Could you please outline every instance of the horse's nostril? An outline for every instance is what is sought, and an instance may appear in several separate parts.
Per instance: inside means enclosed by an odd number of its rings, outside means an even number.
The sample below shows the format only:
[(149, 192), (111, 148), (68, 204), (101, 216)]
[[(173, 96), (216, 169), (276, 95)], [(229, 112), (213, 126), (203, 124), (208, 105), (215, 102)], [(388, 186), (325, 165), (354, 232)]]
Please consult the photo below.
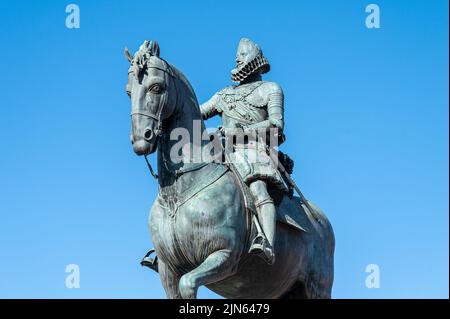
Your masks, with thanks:
[(147, 130), (146, 132), (145, 130), (144, 136), (145, 140), (150, 141), (152, 139), (153, 135), (153, 131), (151, 130)]
[(134, 143), (134, 138), (132, 134), (130, 134), (130, 141), (133, 146)]

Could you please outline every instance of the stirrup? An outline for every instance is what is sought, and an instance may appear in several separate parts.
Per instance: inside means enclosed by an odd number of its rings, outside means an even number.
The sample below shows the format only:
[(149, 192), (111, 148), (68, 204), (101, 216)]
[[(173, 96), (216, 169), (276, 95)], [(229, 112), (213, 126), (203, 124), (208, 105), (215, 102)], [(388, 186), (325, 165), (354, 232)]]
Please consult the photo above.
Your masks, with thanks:
[(262, 234), (258, 234), (253, 240), (249, 250), (248, 252), (251, 254), (255, 254), (260, 257), (267, 263), (270, 265), (273, 265), (275, 261), (275, 257), (274, 253), (273, 248), (268, 242), (266, 237)]
[(265, 244), (266, 240), (265, 236), (262, 234), (258, 234), (253, 240), (249, 250), (248, 252), (251, 254), (257, 254), (264, 253)]
[(158, 272), (158, 258), (155, 253), (155, 256), (154, 258), (153, 258), (149, 256), (156, 252), (155, 251), (155, 249), (150, 249), (143, 258), (140, 263), (142, 265), (140, 266), (145, 266), (155, 271), (156, 272)]

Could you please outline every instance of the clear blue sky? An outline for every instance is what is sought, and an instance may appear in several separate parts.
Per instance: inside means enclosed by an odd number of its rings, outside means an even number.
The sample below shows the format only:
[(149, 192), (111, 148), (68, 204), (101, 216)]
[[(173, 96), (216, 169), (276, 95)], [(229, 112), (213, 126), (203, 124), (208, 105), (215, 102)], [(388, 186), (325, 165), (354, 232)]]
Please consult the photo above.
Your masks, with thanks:
[[(126, 45), (134, 52), (145, 39), (157, 39), (161, 47), (161, 55), (184, 72), (191, 82), (201, 103), (222, 87), (229, 85), (229, 70), (233, 67), (236, 45), (241, 37), (250, 37), (260, 44), (272, 65), (272, 70), (264, 79), (280, 82), (285, 91), (287, 140), (282, 148), (296, 160), (294, 177), (306, 195), (324, 210), (334, 226), (336, 241), (334, 298), (448, 297), (449, 283), (448, 59), (448, 1), (375, 1), (381, 8), (381, 30), (365, 28), (365, 7), (370, 1), (147, 1), (74, 1), (81, 9), (81, 28), (69, 30), (65, 26), (67, 1), (0, 1), (0, 129), (0, 261), (0, 297), (88, 297), (161, 298), (165, 295), (156, 273), (140, 267), (139, 260), (152, 245), (146, 223), (150, 206), (156, 196), (157, 184), (149, 176), (144, 160), (135, 156), (129, 143), (130, 103), (125, 91), (128, 64), (122, 53)], [(79, 264), (81, 273), (80, 289), (65, 289), (65, 266), (71, 263)], [(381, 285), (380, 289), (367, 289), (365, 267), (373, 263), (380, 265)], [(211, 292), (201, 289), (200, 297), (215, 297)]]

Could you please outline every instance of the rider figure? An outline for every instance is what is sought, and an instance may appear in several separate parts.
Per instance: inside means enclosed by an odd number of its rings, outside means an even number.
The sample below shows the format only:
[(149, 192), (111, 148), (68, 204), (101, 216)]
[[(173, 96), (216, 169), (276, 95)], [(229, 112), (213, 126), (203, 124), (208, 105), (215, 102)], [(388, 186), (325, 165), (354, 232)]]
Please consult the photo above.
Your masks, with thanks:
[[(239, 84), (227, 87), (217, 93), (208, 101), (200, 106), (203, 119), (207, 119), (215, 115), (220, 115), (222, 119), (222, 129), (225, 133), (229, 130), (243, 129), (244, 134), (251, 132), (275, 132), (278, 145), (284, 141), (284, 105), (282, 88), (275, 82), (262, 81), (262, 75), (270, 70), (270, 65), (258, 45), (249, 39), (244, 38), (239, 41), (236, 59), (236, 68), (231, 71), (231, 80)], [(274, 246), (276, 226), (276, 208), (273, 200), (268, 191), (268, 187), (274, 186), (283, 191), (287, 189), (286, 185), (274, 162), (268, 156), (266, 143), (263, 148), (247, 141), (245, 149), (240, 145), (236, 145), (232, 154), (245, 161), (244, 165), (237, 163), (236, 168), (241, 177), (249, 186), (257, 211), (258, 219), (264, 234), (259, 234), (252, 242), (250, 252), (260, 254), (269, 264), (273, 264), (275, 260)], [(256, 163), (248, 159), (252, 152), (259, 159)]]

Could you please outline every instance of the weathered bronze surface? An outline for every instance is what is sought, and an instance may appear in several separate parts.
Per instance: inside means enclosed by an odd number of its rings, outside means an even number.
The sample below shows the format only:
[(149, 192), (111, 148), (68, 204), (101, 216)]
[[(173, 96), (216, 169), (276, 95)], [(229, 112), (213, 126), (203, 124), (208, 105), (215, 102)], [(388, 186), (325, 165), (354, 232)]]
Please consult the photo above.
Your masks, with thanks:
[[(198, 122), (201, 132), (205, 131), (203, 120), (217, 114), (222, 116), (223, 124), (221, 132), (237, 128), (248, 134), (257, 131), (260, 137), (264, 131), (274, 135), (279, 143), (284, 142), (283, 127), (284, 100), (282, 90), (276, 83), (262, 81), (261, 74), (270, 71), (269, 63), (258, 46), (248, 39), (242, 39), (238, 49), (237, 66), (230, 77), (239, 84), (221, 90), (200, 108), (194, 92), (186, 77), (176, 68), (161, 58), (158, 43), (146, 41), (133, 56), (126, 50), (127, 57), (130, 62), (127, 87), (132, 106), (132, 120), (131, 141), (136, 154), (146, 156), (158, 150), (158, 171), (159, 193), (151, 209), (149, 224), (157, 259), (146, 256), (142, 263), (158, 271), (168, 298), (195, 298), (199, 286), (204, 285), (226, 298), (330, 298), (333, 278), (334, 237), (332, 227), (320, 209), (302, 196), (292, 196), (293, 182), (284, 170), (280, 171), (269, 146), (247, 142), (233, 145), (233, 152), (227, 154), (225, 163), (207, 160), (197, 161), (188, 160), (174, 161), (172, 150), (177, 147), (189, 145), (171, 137), (171, 133), (182, 128), (193, 136)], [(192, 139), (193, 146), (203, 150), (210, 146), (210, 141)], [(239, 151), (245, 146), (261, 160), (253, 163), (246, 152)], [(246, 174), (245, 165), (251, 168)]]

